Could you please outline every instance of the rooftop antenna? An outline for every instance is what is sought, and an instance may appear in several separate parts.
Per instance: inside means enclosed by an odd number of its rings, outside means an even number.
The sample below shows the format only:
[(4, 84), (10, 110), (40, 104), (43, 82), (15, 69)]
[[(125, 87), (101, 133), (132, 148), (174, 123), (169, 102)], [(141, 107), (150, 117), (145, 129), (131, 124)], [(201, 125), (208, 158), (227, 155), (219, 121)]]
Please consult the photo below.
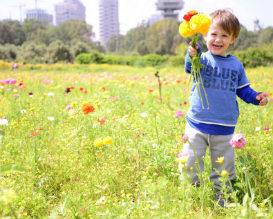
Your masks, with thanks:
[(20, 12), (20, 23), (22, 23), (22, 8), (26, 6), (23, 4), (18, 4), (20, 5), (15, 5), (10, 7), (18, 7)]

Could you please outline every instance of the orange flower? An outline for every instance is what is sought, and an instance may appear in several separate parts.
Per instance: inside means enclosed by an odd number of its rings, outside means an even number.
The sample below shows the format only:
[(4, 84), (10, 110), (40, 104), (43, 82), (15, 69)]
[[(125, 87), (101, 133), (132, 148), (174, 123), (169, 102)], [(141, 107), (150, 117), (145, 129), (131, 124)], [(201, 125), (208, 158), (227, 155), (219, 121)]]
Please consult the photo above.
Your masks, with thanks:
[(102, 126), (105, 122), (105, 119), (103, 118), (98, 118), (97, 120)]
[(86, 104), (82, 106), (82, 110), (85, 115), (91, 113), (89, 112), (94, 112), (95, 110), (95, 109), (92, 105), (88, 104)]

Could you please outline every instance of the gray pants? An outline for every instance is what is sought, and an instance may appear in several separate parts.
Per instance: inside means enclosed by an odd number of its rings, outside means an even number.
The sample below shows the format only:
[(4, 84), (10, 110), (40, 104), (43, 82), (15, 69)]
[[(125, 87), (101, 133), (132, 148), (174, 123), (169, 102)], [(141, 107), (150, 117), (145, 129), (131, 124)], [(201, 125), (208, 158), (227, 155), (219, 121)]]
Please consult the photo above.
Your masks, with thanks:
[[(203, 172), (204, 168), (204, 159), (206, 152), (208, 146), (211, 159), (211, 165), (212, 167), (210, 175), (210, 180), (214, 182), (215, 189), (221, 190), (221, 184), (219, 181), (219, 174), (223, 169), (227, 171), (229, 175), (229, 180), (233, 180), (236, 178), (235, 167), (235, 153), (229, 142), (233, 135), (213, 135), (201, 132), (193, 128), (187, 123), (186, 126), (185, 133), (188, 137), (188, 142), (183, 145), (183, 153), (190, 155), (186, 163), (185, 168), (181, 171), (186, 171), (188, 176), (192, 179), (192, 183), (196, 183), (201, 182), (197, 175), (199, 167)], [(216, 163), (217, 158), (224, 157), (224, 164)], [(198, 160), (199, 166), (198, 168), (196, 160), (196, 156)]]

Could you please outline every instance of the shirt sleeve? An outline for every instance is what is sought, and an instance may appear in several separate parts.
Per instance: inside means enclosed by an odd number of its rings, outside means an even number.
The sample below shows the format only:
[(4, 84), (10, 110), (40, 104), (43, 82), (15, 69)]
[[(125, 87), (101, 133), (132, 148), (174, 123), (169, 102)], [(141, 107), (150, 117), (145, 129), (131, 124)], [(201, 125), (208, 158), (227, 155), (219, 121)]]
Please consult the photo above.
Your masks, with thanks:
[(237, 92), (237, 96), (243, 100), (243, 101), (247, 103), (251, 103), (255, 105), (259, 105), (259, 101), (255, 99), (257, 98), (256, 97), (258, 93), (259, 92), (254, 91), (248, 84), (247, 86), (245, 86), (241, 88), (237, 89), (236, 94)]

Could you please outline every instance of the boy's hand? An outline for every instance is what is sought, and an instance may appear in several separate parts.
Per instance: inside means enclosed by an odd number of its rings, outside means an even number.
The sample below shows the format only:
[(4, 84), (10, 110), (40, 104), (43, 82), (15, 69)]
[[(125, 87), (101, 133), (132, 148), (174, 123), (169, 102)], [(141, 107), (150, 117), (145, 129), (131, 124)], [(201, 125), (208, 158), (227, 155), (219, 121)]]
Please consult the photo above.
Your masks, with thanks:
[(266, 93), (260, 93), (256, 96), (256, 100), (260, 101), (259, 102), (259, 105), (262, 106), (266, 105), (268, 101), (267, 102), (267, 98), (268, 94)]
[(194, 49), (191, 45), (192, 45), (192, 42), (190, 42), (190, 44), (189, 49), (188, 47), (189, 54), (192, 58), (193, 57), (197, 55), (197, 51), (198, 47), (197, 44), (195, 48)]

